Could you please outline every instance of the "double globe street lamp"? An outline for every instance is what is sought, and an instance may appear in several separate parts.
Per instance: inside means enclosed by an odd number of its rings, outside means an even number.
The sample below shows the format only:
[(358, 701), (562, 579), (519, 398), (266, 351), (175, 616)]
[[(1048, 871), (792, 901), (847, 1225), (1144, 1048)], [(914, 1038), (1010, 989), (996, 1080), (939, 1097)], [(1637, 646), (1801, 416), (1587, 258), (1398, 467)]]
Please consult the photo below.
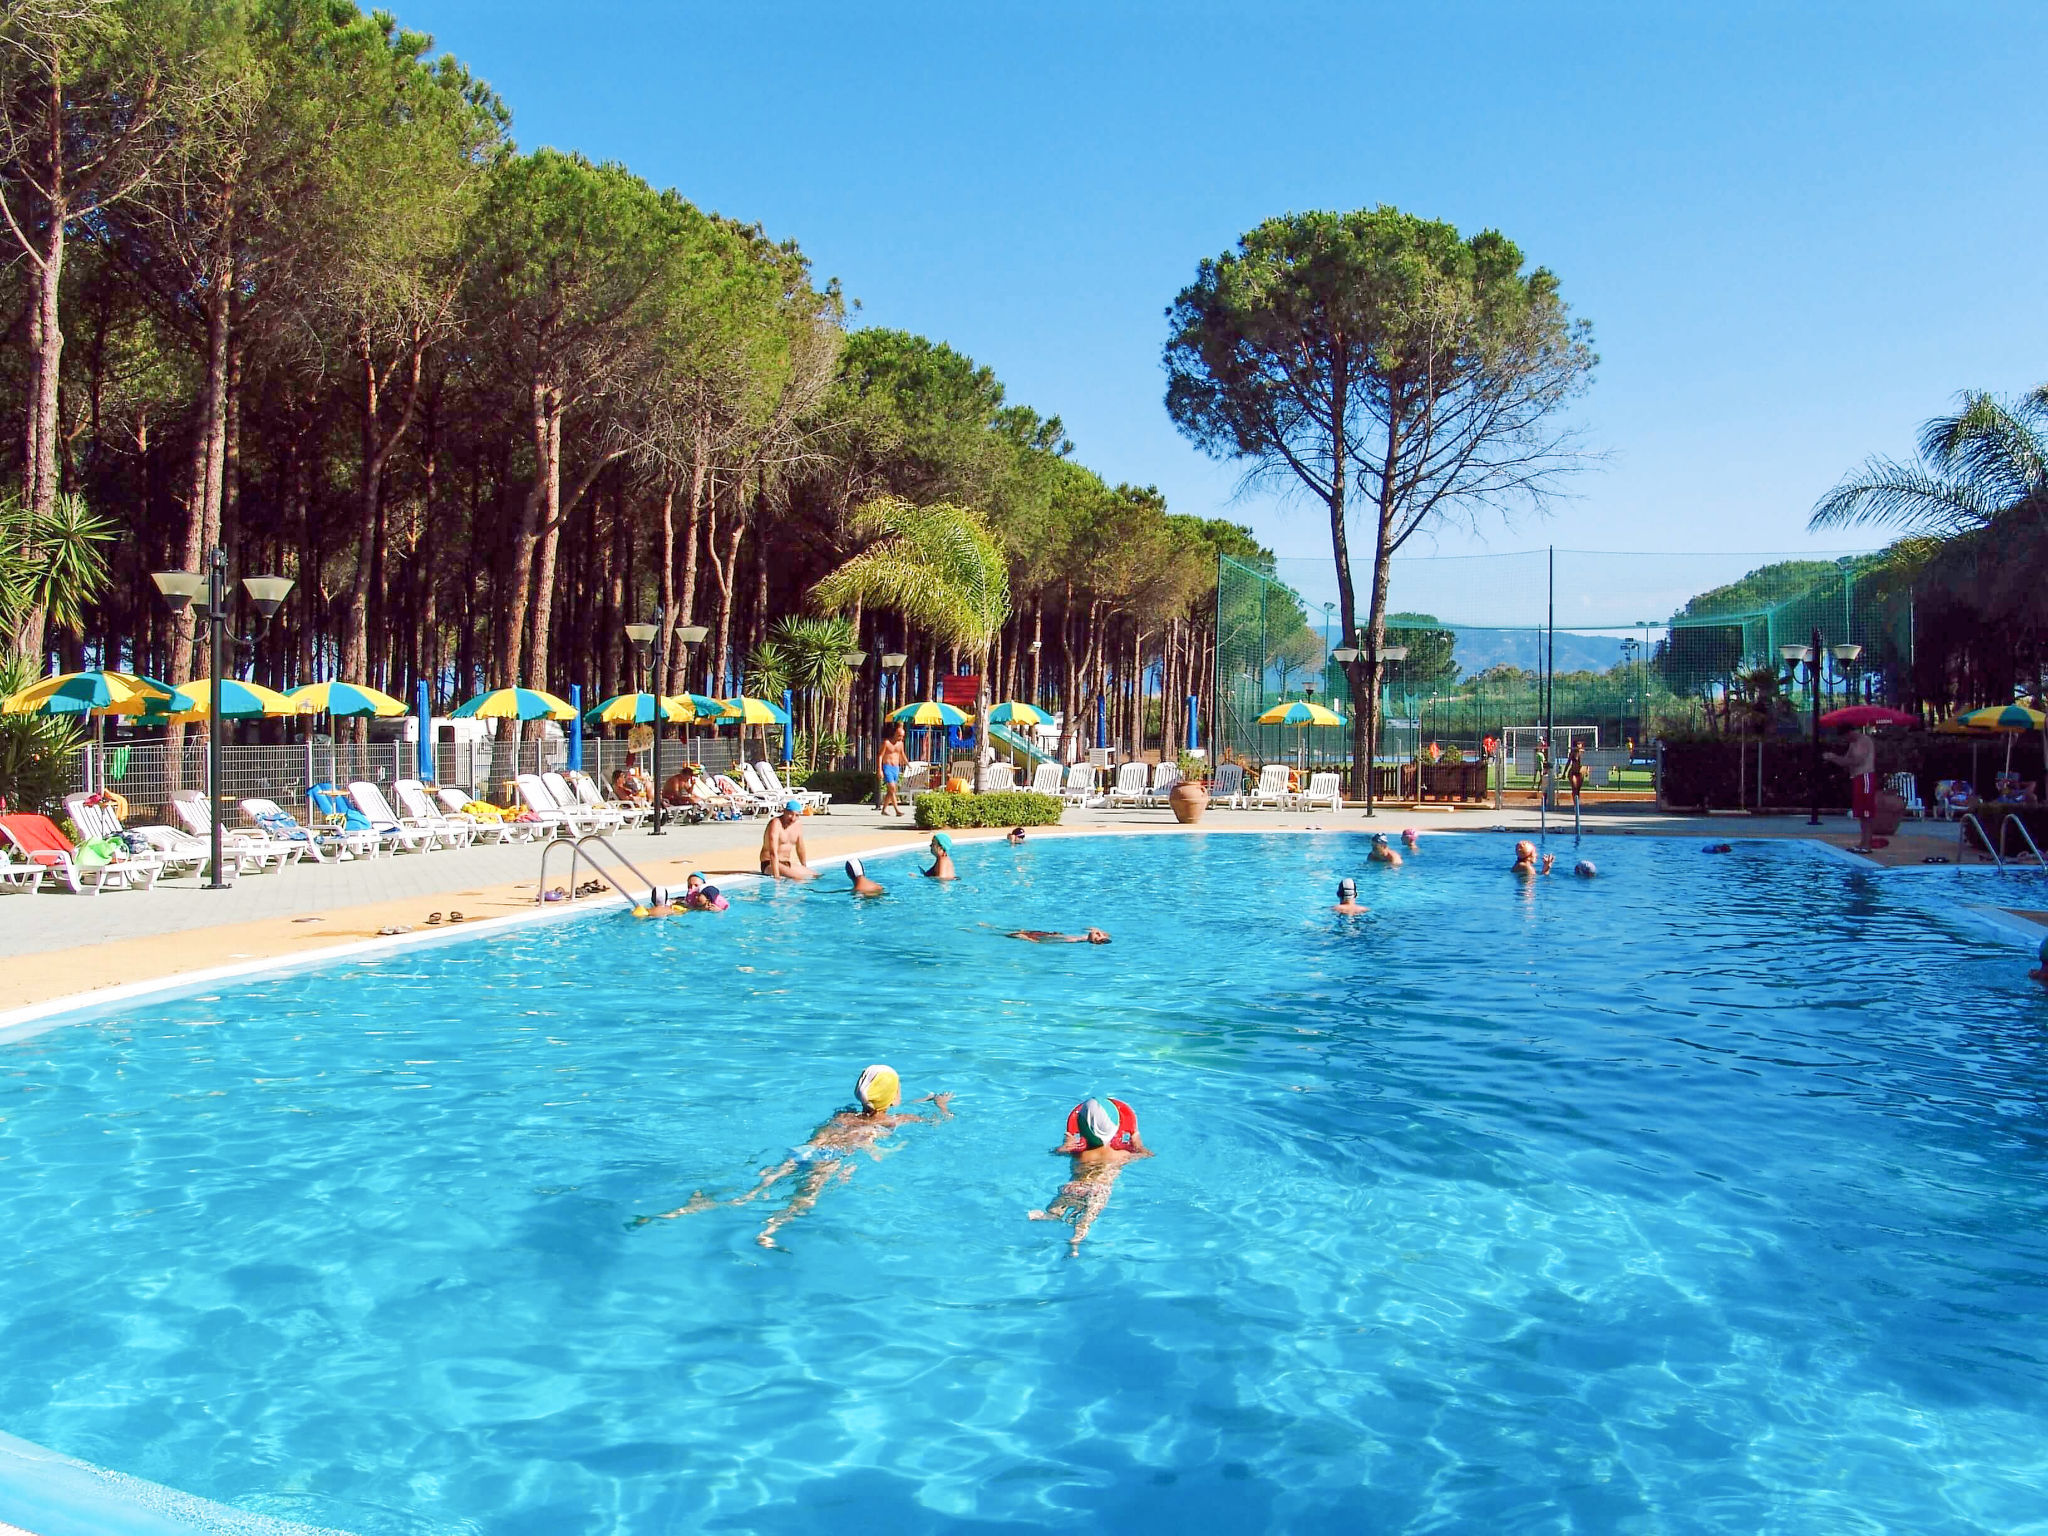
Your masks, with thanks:
[[(664, 681), (666, 632), (670, 627), (664, 614), (652, 620), (626, 624), (622, 629), (634, 648), (644, 676), (651, 686), (646, 690), (653, 699), (650, 753), (650, 776), (654, 809), (650, 835), (664, 835), (664, 799), (661, 772), (661, 749), (663, 718), (661, 687)], [(700, 643), (708, 634), (707, 626), (693, 624), (676, 627), (676, 640), (685, 647)], [(652, 671), (647, 671), (650, 648), (652, 653)]]
[(1820, 808), (1822, 759), (1820, 739), (1821, 691), (1826, 657), (1832, 655), (1846, 676), (1854, 677), (1850, 667), (1860, 656), (1863, 646), (1848, 642), (1825, 647), (1821, 630), (1816, 626), (1812, 632), (1810, 645), (1780, 645), (1781, 658), (1787, 663), (1793, 680), (1797, 679), (1799, 665), (1805, 663), (1810, 696), (1810, 826), (1821, 826)]
[[(181, 615), (204, 593), (204, 615), (208, 623), (210, 658), (209, 699), (208, 798), (211, 860), (207, 889), (224, 889), (221, 775), (224, 654), (228, 638), (225, 632), (229, 597), (228, 558), (225, 549), (216, 543), (207, 554), (204, 572), (160, 571), (151, 575), (173, 616)], [(294, 586), (293, 579), (273, 576), (244, 577), (241, 583), (265, 627), (274, 618)], [(234, 637), (237, 651), (253, 650), (255, 641), (250, 637)]]

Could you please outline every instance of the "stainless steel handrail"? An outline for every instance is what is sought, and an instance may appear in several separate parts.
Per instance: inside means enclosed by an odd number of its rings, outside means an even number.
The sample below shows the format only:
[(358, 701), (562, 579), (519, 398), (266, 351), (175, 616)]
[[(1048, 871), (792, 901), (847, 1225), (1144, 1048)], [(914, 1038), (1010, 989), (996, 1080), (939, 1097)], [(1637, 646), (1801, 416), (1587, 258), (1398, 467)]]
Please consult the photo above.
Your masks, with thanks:
[[(567, 900), (575, 901), (578, 869), (585, 858), (585, 844), (596, 844), (647, 885), (647, 900), (652, 901), (655, 886), (651, 879), (620, 851), (607, 835), (602, 833), (588, 833), (571, 840), (551, 839), (543, 848), (536, 904), (544, 903), (547, 886), (548, 857), (555, 848), (567, 841), (572, 850)], [(594, 872), (629, 902), (641, 899), (623, 885), (593, 855), (587, 858)]]
[(2048, 867), (2048, 859), (2044, 859), (2040, 849), (2018, 816), (2008, 815), (2002, 819), (2000, 840), (2000, 852), (2003, 853), (2007, 832), (2016, 829), (2040, 866)]
[(1994, 847), (1993, 843), (1978, 817), (1973, 813), (1965, 812), (1958, 821), (1958, 868), (1962, 865), (1968, 847), (1965, 829), (1975, 826), (1984, 848), (1990, 853), (2001, 873), (2005, 870), (2005, 861), (1998, 847)]

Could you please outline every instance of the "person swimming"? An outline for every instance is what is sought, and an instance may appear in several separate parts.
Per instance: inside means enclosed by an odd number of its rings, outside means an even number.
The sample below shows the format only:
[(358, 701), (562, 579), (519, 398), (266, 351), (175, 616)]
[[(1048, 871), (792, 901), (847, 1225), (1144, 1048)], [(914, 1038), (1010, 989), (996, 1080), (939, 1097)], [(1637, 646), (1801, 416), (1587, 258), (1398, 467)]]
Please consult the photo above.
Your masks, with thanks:
[(1412, 852), (1419, 848), (1419, 833), (1415, 827), (1407, 827), (1402, 830), (1400, 837), (1405, 848)]
[(877, 882), (866, 876), (862, 861), (856, 858), (851, 858), (845, 861), (845, 871), (851, 881), (853, 894), (864, 897), (873, 897), (885, 894), (885, 888)]
[(855, 1154), (863, 1152), (878, 1160), (882, 1154), (876, 1145), (902, 1124), (938, 1123), (951, 1118), (950, 1092), (927, 1095), (913, 1102), (933, 1104), (934, 1114), (890, 1113), (901, 1100), (900, 1077), (892, 1067), (878, 1063), (862, 1070), (856, 1082), (856, 1105), (836, 1113), (781, 1163), (761, 1171), (756, 1186), (744, 1195), (721, 1201), (698, 1191), (679, 1209), (633, 1219), (630, 1228), (722, 1207), (747, 1204), (769, 1193), (785, 1179), (801, 1175), (786, 1204), (768, 1218), (755, 1241), (764, 1248), (778, 1248), (774, 1234), (797, 1217), (808, 1213), (831, 1182), (851, 1179)]
[(690, 911), (726, 911), (729, 906), (729, 901), (716, 886), (709, 884), (702, 872), (693, 872), (687, 877), (684, 905)]
[(1107, 944), (1112, 942), (1111, 936), (1099, 928), (1089, 927), (1083, 934), (1075, 935), (1057, 931), (1035, 930), (1019, 930), (1008, 933), (1006, 937), (1040, 943), (1074, 943)]
[(1064, 1140), (1052, 1152), (1072, 1158), (1071, 1175), (1045, 1209), (1027, 1212), (1031, 1220), (1069, 1221), (1074, 1225), (1067, 1254), (1072, 1257), (1107, 1204), (1116, 1179), (1127, 1163), (1154, 1155), (1140, 1137), (1135, 1112), (1122, 1100), (1090, 1097), (1069, 1112)]
[(1013, 846), (1021, 844), (1026, 841), (1026, 832), (1022, 826), (1014, 826), (1006, 836), (1006, 840)]
[(1522, 840), (1515, 844), (1515, 860), (1510, 872), (1522, 878), (1530, 878), (1539, 875), (1550, 875), (1555, 862), (1555, 855), (1547, 854), (1542, 855), (1539, 863), (1538, 853), (1534, 842)]
[(1373, 836), (1368, 858), (1372, 862), (1398, 866), (1403, 863), (1402, 855), (1393, 849), (1387, 836), (1383, 833), (1377, 833)]
[(929, 850), (934, 858), (934, 866), (922, 872), (926, 877), (941, 880), (953, 880), (959, 878), (951, 856), (952, 840), (948, 831), (938, 831), (933, 834), (929, 844)]
[(1354, 879), (1346, 877), (1340, 880), (1337, 890), (1337, 902), (1333, 910), (1337, 913), (1347, 915), (1363, 915), (1371, 909), (1357, 902), (1357, 887)]
[(1573, 871), (1574, 875), (1586, 879), (1596, 878), (1598, 874), (1597, 868), (1593, 861), (1586, 859), (1580, 859), (1575, 865)]

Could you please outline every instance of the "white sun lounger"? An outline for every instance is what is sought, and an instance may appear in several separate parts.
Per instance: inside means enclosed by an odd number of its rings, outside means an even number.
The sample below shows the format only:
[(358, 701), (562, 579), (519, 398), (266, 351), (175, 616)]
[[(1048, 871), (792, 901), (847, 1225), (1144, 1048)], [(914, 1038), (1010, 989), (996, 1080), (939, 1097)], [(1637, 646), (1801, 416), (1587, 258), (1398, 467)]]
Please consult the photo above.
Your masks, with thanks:
[(1336, 772), (1320, 772), (1312, 775), (1307, 789), (1299, 798), (1299, 804), (1304, 808), (1326, 804), (1332, 811), (1342, 810), (1342, 797), (1339, 776)]
[(562, 776), (573, 793), (578, 804), (586, 808), (607, 811), (620, 817), (624, 825), (637, 827), (652, 817), (653, 805), (622, 801), (602, 795), (596, 782), (588, 773), (581, 770), (565, 771)]
[(514, 780), (515, 790), (525, 808), (534, 813), (546, 836), (581, 836), (607, 829), (606, 825), (595, 816), (573, 806), (564, 806), (551, 791), (540, 774), (521, 774)]
[(415, 779), (396, 779), (392, 786), (398, 809), (409, 824), (433, 831), (444, 846), (455, 848), (467, 847), (477, 838), (477, 823), (473, 817), (449, 815), (428, 795), (422, 782)]
[(1149, 772), (1147, 765), (1141, 762), (1130, 762), (1119, 766), (1114, 784), (1107, 798), (1108, 807), (1144, 805), (1147, 801), (1147, 783)]
[[(223, 827), (221, 831), (223, 856), (233, 860), (237, 873), (258, 873), (266, 869), (281, 870), (298, 863), (305, 855), (305, 844), (296, 841), (285, 842), (245, 829)], [(193, 837), (206, 843), (210, 851), (212, 817), (204, 796), (197, 790), (174, 791), (167, 804)]]
[[(464, 790), (451, 786), (442, 786), (433, 791), (433, 797), (445, 815), (452, 820), (466, 820), (471, 824), (476, 842), (501, 843), (511, 841), (529, 841), (539, 832), (533, 823), (478, 817), (464, 809), (475, 798)], [(417, 781), (400, 781), (408, 784)]]
[(1227, 762), (1219, 765), (1211, 790), (1211, 803), (1233, 808), (1241, 808), (1245, 800), (1244, 772), (1242, 765), (1234, 762)]
[(1058, 763), (1048, 762), (1037, 765), (1028, 792), (1058, 797), (1061, 792), (1062, 769)]
[(1246, 803), (1251, 808), (1269, 807), (1283, 809), (1291, 808), (1295, 797), (1289, 786), (1290, 770), (1283, 764), (1268, 764), (1261, 769), (1257, 784), (1248, 795)]
[(589, 823), (594, 830), (607, 832), (619, 830), (627, 823), (625, 815), (599, 804), (586, 804), (560, 771), (550, 770), (542, 773), (540, 778), (559, 808), (571, 817)]
[(1097, 786), (1097, 769), (1092, 763), (1079, 762), (1068, 765), (1065, 786), (1060, 795), (1064, 802), (1084, 807), (1100, 804), (1103, 798)]
[(814, 813), (829, 814), (832, 796), (828, 793), (804, 789), (792, 789), (785, 786), (771, 765), (766, 760), (757, 760), (753, 765), (763, 791), (781, 803), (790, 798), (798, 798)]
[(434, 830), (411, 824), (401, 819), (385, 799), (380, 788), (372, 781), (356, 780), (346, 786), (347, 796), (370, 822), (372, 831), (397, 849), (423, 853), (441, 845), (442, 840)]
[(175, 877), (186, 872), (202, 879), (211, 865), (211, 845), (179, 829), (163, 826), (125, 827), (110, 803), (93, 804), (93, 795), (79, 793), (64, 797), (66, 811), (82, 837), (88, 839), (132, 833), (143, 838), (157, 855), (164, 876)]

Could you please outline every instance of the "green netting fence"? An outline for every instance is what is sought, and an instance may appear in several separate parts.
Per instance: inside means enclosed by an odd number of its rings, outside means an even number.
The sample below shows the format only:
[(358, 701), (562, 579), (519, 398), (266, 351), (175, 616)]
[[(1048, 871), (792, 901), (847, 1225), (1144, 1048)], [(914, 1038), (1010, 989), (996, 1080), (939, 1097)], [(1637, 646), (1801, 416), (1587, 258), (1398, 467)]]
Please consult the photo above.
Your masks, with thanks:
[[(1474, 756), (1489, 737), (1506, 745), (1509, 780), (1533, 775), (1535, 745), (1547, 721), (1559, 756), (1573, 740), (1618, 784), (1650, 756), (1657, 737), (1706, 729), (1749, 701), (1785, 714), (1806, 711), (1815, 682), (1809, 667), (1790, 668), (1782, 649), (1822, 641), (1818, 686), (1825, 706), (1858, 698), (1884, 699), (1911, 659), (1911, 593), (1894, 589), (1872, 555), (1652, 554), (1538, 550), (1502, 555), (1396, 558), (1391, 579), (1376, 757), (1405, 762), (1428, 750)], [(1329, 655), (1338, 645), (1334, 572), (1327, 561), (1281, 559), (1262, 569), (1225, 556), (1219, 564), (1213, 751), (1248, 763), (1303, 759), (1312, 766), (1349, 764), (1351, 728), (1260, 726), (1257, 717), (1277, 702), (1310, 697), (1348, 718), (1356, 709), (1344, 668)], [(1368, 571), (1359, 570), (1355, 589), (1369, 592)]]

